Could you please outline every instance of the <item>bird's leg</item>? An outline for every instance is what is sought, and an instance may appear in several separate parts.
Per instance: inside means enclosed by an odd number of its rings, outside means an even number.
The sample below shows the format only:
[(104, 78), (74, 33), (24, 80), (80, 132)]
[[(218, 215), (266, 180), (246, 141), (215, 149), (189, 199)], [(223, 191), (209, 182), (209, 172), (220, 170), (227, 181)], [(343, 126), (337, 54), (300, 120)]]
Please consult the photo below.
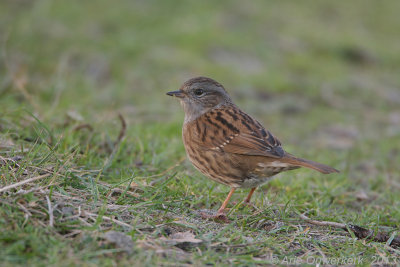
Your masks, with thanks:
[(232, 187), (228, 195), (221, 206), (218, 210), (216, 215), (214, 216), (213, 217), (214, 220), (221, 221), (227, 223), (229, 223), (229, 220), (225, 214), (224, 211), (226, 207), (229, 202), (230, 199), (235, 191), (235, 188)]
[(251, 189), (248, 195), (245, 199), (244, 202), (245, 204), (249, 204), (252, 196), (254, 192), (256, 189), (256, 187), (255, 187)]
[(258, 209), (254, 204), (250, 203), (251, 198), (253, 194), (256, 189), (256, 187), (255, 187), (251, 189), (248, 195), (244, 200), (242, 204), (245, 206), (254, 208), (255, 210), (259, 210)]
[(235, 190), (235, 188), (231, 188), (230, 192), (221, 206), (218, 210), (217, 213), (211, 214), (208, 212), (203, 212), (205, 211), (200, 212), (200, 215), (205, 219), (212, 219), (217, 221), (221, 221), (225, 223), (229, 223), (229, 220), (225, 214), (224, 211), (229, 201)]
[(216, 221), (221, 221), (225, 223), (229, 223), (229, 219), (228, 218), (225, 214), (224, 212), (227, 205), (228, 205), (229, 201), (231, 198), (236, 189), (237, 188), (232, 187), (231, 190), (226, 198), (224, 202), (218, 210), (217, 213), (208, 211), (204, 210), (205, 211), (200, 211), (200, 214), (203, 219), (212, 219)]
[(232, 187), (228, 195), (223, 203), (219, 209), (217, 213), (217, 215), (224, 214), (224, 211), (226, 207), (229, 202), (229, 201), (236, 189), (233, 187)]

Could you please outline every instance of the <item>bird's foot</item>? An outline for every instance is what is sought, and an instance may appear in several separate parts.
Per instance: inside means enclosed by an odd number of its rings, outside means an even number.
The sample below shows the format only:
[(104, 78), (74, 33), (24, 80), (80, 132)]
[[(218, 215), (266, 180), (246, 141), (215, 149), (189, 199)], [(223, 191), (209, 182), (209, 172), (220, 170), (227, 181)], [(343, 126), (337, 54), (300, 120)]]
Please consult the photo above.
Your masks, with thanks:
[(226, 215), (225, 213), (219, 211), (217, 212), (209, 210), (200, 210), (199, 212), (200, 216), (204, 219), (209, 219), (213, 220), (217, 222), (225, 223), (229, 223), (230, 221)]

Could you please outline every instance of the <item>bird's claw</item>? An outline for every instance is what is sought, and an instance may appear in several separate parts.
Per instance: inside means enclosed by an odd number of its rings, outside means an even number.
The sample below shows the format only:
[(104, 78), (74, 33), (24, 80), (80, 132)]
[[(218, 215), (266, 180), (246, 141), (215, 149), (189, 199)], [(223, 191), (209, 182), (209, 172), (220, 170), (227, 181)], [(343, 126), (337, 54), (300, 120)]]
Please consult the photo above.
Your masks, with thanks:
[(226, 215), (225, 213), (221, 212), (217, 212), (205, 210), (201, 210), (199, 213), (202, 218), (205, 219), (210, 219), (216, 221), (216, 222), (229, 223), (230, 221)]

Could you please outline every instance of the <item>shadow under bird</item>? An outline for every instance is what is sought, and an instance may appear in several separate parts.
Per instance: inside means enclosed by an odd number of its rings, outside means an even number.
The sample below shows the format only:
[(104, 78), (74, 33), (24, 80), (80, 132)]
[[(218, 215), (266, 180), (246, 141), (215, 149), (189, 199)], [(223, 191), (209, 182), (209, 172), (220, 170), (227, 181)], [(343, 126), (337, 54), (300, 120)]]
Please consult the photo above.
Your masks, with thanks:
[(273, 176), (281, 172), (304, 167), (318, 171), (324, 174), (338, 172), (338, 170), (323, 164), (300, 158), (288, 153), (283, 149), (280, 141), (275, 137), (258, 122), (235, 105), (225, 89), (221, 84), (210, 78), (204, 77), (196, 77), (185, 82), (178, 91), (167, 92), (167, 95), (179, 98), (185, 113), (182, 135), (185, 148), (188, 158), (199, 171), (213, 180), (231, 187), (229, 194), (216, 214), (210, 217), (227, 221), (224, 211), (230, 199), (236, 188), (252, 188), (244, 201), (248, 204), (256, 188), (265, 183)]

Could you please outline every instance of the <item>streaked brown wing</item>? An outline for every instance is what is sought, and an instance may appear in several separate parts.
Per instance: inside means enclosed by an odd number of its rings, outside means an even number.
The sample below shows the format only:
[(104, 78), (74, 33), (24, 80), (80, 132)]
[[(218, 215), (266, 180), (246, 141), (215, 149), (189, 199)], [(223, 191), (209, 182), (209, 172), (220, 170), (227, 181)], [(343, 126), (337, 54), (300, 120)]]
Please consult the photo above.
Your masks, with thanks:
[(261, 156), (265, 156), (277, 158), (282, 158), (285, 153), (278, 139), (276, 138), (258, 122), (234, 106), (235, 107), (222, 108), (207, 112), (194, 121), (195, 125), (192, 140), (197, 143), (202, 147), (215, 150), (238, 154)]

